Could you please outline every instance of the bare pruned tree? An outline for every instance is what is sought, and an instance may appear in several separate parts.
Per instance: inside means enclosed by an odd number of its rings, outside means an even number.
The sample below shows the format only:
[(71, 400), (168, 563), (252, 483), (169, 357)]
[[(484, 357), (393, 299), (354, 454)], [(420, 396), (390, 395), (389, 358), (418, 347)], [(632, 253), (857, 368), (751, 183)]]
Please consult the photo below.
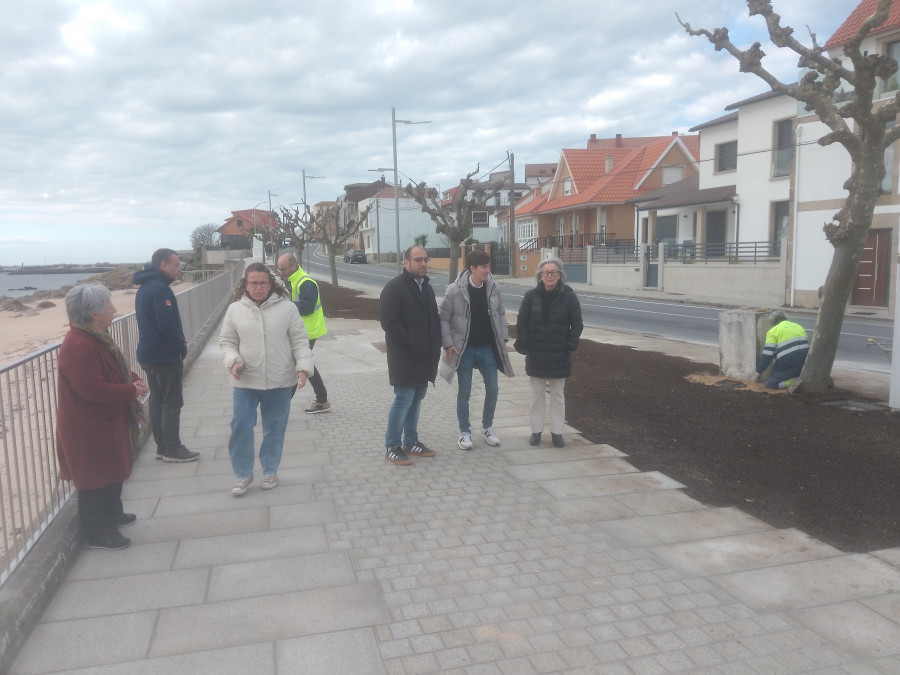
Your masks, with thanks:
[(190, 238), (192, 249), (199, 254), (203, 248), (214, 249), (219, 246), (220, 238), (218, 230), (220, 225), (212, 223), (209, 223), (196, 227), (191, 233)]
[(371, 206), (365, 208), (362, 212), (342, 223), (341, 211), (339, 202), (335, 201), (324, 204), (319, 204), (317, 210), (313, 212), (306, 208), (306, 213), (309, 241), (315, 241), (324, 246), (329, 262), (332, 285), (339, 285), (336, 264), (336, 252), (356, 236), (361, 226), (367, 222)]
[[(783, 83), (762, 66), (764, 55), (759, 42), (742, 51), (731, 42), (727, 28), (695, 29), (677, 17), (688, 35), (706, 37), (718, 51), (725, 50), (739, 62), (741, 71), (757, 75), (774, 91), (791, 97), (805, 104), (831, 131), (817, 141), (822, 147), (838, 143), (846, 149), (852, 161), (851, 172), (844, 185), (848, 192), (844, 205), (823, 228), (827, 239), (834, 248), (833, 258), (827, 275), (809, 354), (800, 377), (803, 391), (822, 391), (832, 385), (831, 374), (841, 328), (885, 172), (883, 152), (900, 138), (900, 126), (889, 126), (897, 118), (900, 93), (891, 98), (876, 101), (877, 78), (888, 78), (897, 71), (898, 64), (887, 55), (862, 52), (860, 46), (865, 37), (888, 18), (892, 0), (878, 0), (876, 11), (864, 21), (842, 48), (850, 66), (829, 57), (810, 31), (811, 47), (795, 40), (793, 27), (784, 26), (769, 0), (747, 0), (749, 15), (764, 17), (770, 39), (778, 48), (791, 50), (799, 56), (798, 67), (809, 69), (797, 83)], [(847, 82), (856, 96), (848, 102), (836, 103), (835, 92)]]
[(478, 164), (475, 170), (459, 181), (459, 186), (448, 204), (443, 204), (439, 193), (422, 182), (414, 186), (408, 184), (405, 189), (406, 194), (413, 198), (420, 206), (421, 210), (429, 215), (436, 227), (436, 233), (441, 235), (447, 240), (450, 250), (449, 281), (453, 281), (458, 276), (460, 245), (472, 235), (471, 214), (474, 209), (482, 207), (505, 185), (505, 181), (498, 184), (478, 183), (471, 178), (479, 172)]

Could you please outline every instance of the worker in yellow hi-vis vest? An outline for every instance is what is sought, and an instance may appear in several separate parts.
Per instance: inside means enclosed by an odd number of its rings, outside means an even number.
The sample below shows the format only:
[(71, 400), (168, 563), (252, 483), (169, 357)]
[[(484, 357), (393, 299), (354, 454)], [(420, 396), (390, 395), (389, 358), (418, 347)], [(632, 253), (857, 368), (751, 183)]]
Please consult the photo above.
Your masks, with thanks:
[(809, 344), (806, 330), (798, 324), (787, 320), (785, 313), (779, 309), (770, 314), (771, 329), (766, 334), (764, 347), (756, 368), (758, 377), (772, 364), (772, 372), (764, 385), (769, 389), (790, 389), (801, 372), (809, 350)]
[[(327, 332), (322, 304), (317, 283), (301, 267), (293, 254), (286, 253), (278, 258), (277, 269), (284, 282), (292, 300), (298, 309), (308, 334), (311, 351), (317, 339)], [(327, 396), (327, 390), (316, 366), (313, 376), (308, 378), (317, 399), (305, 412), (311, 414), (330, 412), (332, 408)]]

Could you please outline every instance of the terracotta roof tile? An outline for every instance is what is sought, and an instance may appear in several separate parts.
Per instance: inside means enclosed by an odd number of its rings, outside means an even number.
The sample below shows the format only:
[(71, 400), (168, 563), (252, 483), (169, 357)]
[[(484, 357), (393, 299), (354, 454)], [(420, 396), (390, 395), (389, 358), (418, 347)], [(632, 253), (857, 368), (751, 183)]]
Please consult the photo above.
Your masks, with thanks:
[[(874, 13), (877, 7), (878, 0), (862, 0), (825, 44), (824, 49), (830, 49), (842, 45), (851, 39), (866, 19)], [(900, 27), (900, 2), (893, 2), (890, 9), (889, 16), (885, 22), (870, 32), (871, 36)]]

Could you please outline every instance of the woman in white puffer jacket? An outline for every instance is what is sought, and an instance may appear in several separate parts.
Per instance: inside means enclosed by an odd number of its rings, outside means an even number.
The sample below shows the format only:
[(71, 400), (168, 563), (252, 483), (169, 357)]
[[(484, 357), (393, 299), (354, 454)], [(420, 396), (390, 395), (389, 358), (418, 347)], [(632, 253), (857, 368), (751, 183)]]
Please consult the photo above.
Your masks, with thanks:
[(229, 443), (229, 454), (236, 479), (231, 491), (233, 496), (242, 496), (253, 479), (254, 453), (254, 430), (258, 408), (262, 418), (263, 437), (259, 452), (263, 473), (262, 489), (273, 489), (278, 483), (277, 470), (280, 464), (292, 393), (294, 386), (303, 387), (314, 371), (313, 357), (304, 325), (294, 304), (287, 299), (284, 290), (264, 264), (252, 263), (247, 268), (224, 318), (219, 343), (223, 363), (230, 373), (233, 390), (233, 413)]

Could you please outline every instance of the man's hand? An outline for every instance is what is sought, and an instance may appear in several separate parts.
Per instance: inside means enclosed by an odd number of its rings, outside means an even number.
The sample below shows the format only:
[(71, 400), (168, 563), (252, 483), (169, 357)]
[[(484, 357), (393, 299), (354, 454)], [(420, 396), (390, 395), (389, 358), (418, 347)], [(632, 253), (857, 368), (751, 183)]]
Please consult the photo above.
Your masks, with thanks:
[(298, 371), (297, 376), (298, 374), (298, 388), (302, 388), (306, 385), (308, 377), (305, 371)]
[(453, 354), (458, 354), (459, 352), (455, 346), (451, 345), (451, 346), (445, 349), (445, 360), (448, 364), (451, 362)]
[(231, 372), (232, 376), (236, 379), (241, 379), (241, 375), (246, 369), (246, 365), (241, 362), (237, 362), (231, 367)]

